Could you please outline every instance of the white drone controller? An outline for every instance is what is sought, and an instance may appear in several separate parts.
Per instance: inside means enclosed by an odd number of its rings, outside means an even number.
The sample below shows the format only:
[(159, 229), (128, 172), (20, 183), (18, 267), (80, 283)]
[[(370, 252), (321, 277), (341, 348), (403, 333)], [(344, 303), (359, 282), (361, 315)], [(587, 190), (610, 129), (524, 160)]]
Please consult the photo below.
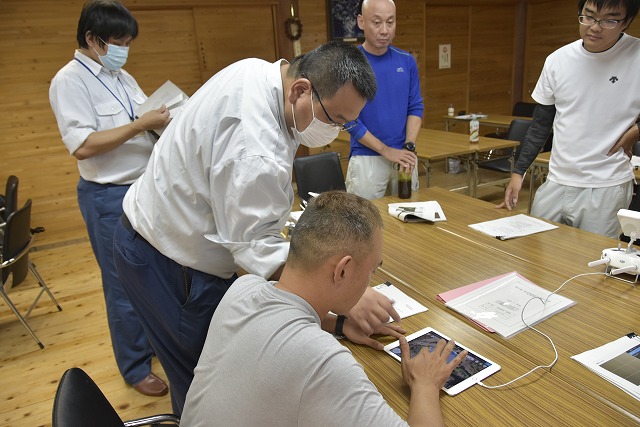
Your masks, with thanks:
[(640, 276), (640, 252), (633, 247), (633, 242), (640, 237), (640, 212), (624, 209), (620, 209), (617, 215), (623, 230), (623, 234), (631, 238), (626, 249), (622, 248), (622, 243), (616, 248), (609, 248), (602, 251), (601, 259), (587, 263), (589, 267), (594, 267), (600, 265), (606, 265), (605, 271), (606, 275), (615, 276), (623, 273), (635, 275), (635, 280), (629, 280), (618, 277), (621, 280), (632, 283), (638, 283)]

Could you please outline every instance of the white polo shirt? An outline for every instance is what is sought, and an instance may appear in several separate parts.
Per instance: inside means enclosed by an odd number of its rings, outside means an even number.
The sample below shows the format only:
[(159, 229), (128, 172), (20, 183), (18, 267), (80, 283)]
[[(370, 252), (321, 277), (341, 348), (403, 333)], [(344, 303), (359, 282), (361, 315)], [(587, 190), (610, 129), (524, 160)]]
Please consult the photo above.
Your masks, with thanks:
[[(49, 92), (50, 101), (64, 143), (72, 155), (93, 132), (108, 130), (128, 124), (138, 108), (147, 98), (133, 77), (124, 70), (110, 71), (77, 50), (74, 58), (60, 70), (52, 80)], [(85, 180), (98, 183), (131, 184), (143, 173), (153, 148), (155, 140), (148, 132), (143, 132), (113, 150), (77, 162), (80, 174)]]

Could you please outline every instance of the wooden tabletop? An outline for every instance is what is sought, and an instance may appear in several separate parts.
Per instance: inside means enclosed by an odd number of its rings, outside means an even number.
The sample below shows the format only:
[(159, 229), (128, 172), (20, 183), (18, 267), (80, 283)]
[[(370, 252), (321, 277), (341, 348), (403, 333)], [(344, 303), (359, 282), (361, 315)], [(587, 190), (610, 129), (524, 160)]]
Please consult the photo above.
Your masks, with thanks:
[[(383, 266), (373, 278), (374, 284), (388, 280), (429, 308), (427, 312), (404, 319), (403, 324), (409, 334), (429, 325), (500, 364), (503, 369), (483, 382), (488, 385), (502, 384), (528, 371), (536, 365), (551, 363), (555, 354), (545, 338), (529, 329), (508, 339), (482, 330), (438, 301), (436, 294), (512, 271), (516, 271), (543, 288), (553, 291), (575, 274), (603, 272), (602, 268), (588, 268), (586, 262), (600, 258), (602, 249), (617, 246), (617, 241), (562, 225), (558, 229), (512, 240), (501, 241), (471, 229), (467, 225), (513, 214), (480, 200), (436, 188), (415, 191), (410, 201), (438, 200), (448, 221), (435, 223), (404, 223), (387, 215), (387, 204), (401, 201), (393, 196), (374, 201), (384, 215), (384, 235)], [(598, 274), (574, 278), (559, 292), (577, 304), (536, 325), (550, 336), (558, 348), (559, 360), (551, 370), (540, 370), (509, 386), (493, 390), (476, 385), (454, 397), (442, 394), (443, 409), (447, 424), (478, 425), (636, 425), (640, 420), (640, 403), (569, 357), (614, 340), (632, 331), (640, 332), (640, 297), (635, 286)], [(398, 413), (403, 417), (407, 415), (409, 394), (402, 382), (399, 363), (384, 353), (347, 343), (372, 380)], [(383, 343), (392, 341), (381, 337)]]
[(477, 193), (478, 179), (477, 161), (480, 153), (485, 153), (494, 150), (499, 150), (513, 148), (518, 146), (521, 142), (510, 140), (484, 137), (480, 137), (478, 143), (470, 143), (468, 135), (423, 128), (420, 131), (416, 140), (416, 153), (419, 159), (424, 161), (427, 169), (426, 176), (426, 183), (428, 188), (430, 184), (431, 162), (445, 159), (449, 157), (458, 157), (465, 162), (467, 174), (467, 184), (468, 194), (475, 197)]
[[(519, 145), (519, 141), (483, 137), (481, 136), (478, 143), (470, 143), (468, 135), (448, 132), (424, 128), (421, 128), (415, 142), (416, 146), (416, 152), (419, 158), (426, 159), (431, 161), (444, 159), (450, 157), (472, 155), (478, 152), (484, 152), (498, 149), (511, 148)], [(336, 139), (343, 141), (350, 141), (350, 136), (347, 132), (341, 131)]]
[(485, 152), (498, 149), (511, 148), (518, 146), (519, 142), (510, 140), (491, 138), (481, 136), (478, 143), (470, 143), (468, 135), (423, 128), (420, 131), (416, 140), (416, 151), (419, 158), (426, 159), (431, 161), (444, 159), (448, 157), (452, 157), (470, 155), (474, 155), (479, 152)]

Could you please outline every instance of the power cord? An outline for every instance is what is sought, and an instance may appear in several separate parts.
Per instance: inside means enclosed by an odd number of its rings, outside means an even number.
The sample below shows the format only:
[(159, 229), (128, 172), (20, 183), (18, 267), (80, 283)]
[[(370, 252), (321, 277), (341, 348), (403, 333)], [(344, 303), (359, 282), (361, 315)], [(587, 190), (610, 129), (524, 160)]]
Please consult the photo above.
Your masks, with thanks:
[(576, 278), (591, 275), (607, 275), (603, 272), (599, 272), (595, 273), (584, 273), (573, 276), (567, 280), (547, 297), (544, 301), (538, 297), (531, 298), (524, 306), (520, 314), (522, 322), (528, 327), (546, 338), (550, 343), (554, 351), (555, 356), (553, 361), (547, 365), (539, 365), (525, 373), (514, 379), (502, 384), (493, 386), (486, 385), (482, 381), (478, 381), (478, 384), (483, 387), (489, 389), (495, 389), (507, 386), (523, 378), (537, 370), (540, 369), (552, 368), (558, 360), (558, 351), (552, 339), (547, 335), (536, 328), (528, 324), (524, 319), (524, 312), (529, 303), (534, 300), (540, 300), (545, 305), (551, 296), (559, 292), (567, 283)]

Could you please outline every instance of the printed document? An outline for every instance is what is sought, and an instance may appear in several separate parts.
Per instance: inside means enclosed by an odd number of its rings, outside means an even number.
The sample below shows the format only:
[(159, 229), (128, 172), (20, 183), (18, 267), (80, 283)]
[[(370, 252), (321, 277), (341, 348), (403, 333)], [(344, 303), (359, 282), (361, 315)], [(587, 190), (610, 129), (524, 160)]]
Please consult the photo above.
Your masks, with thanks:
[[(492, 329), (504, 337), (508, 338), (527, 328), (527, 324), (531, 326), (575, 304), (574, 301), (560, 295), (552, 293), (536, 285), (517, 273), (513, 272), (489, 281), (484, 285), (447, 302), (446, 305), (485, 327)], [(522, 321), (523, 317), (526, 324)]]
[[(423, 305), (403, 292), (394, 285), (389, 282), (385, 282), (372, 288), (386, 296), (394, 302), (393, 306), (402, 319), (403, 318), (429, 310)], [(394, 320), (390, 317), (389, 323)]]
[(551, 224), (539, 219), (523, 214), (520, 214), (489, 221), (469, 225), (471, 228), (501, 240), (505, 240), (513, 238), (525, 236), (558, 228), (558, 226)]
[(640, 401), (640, 337), (634, 333), (629, 334), (599, 347), (571, 357), (572, 358)]
[[(180, 88), (170, 81), (168, 79), (164, 84), (157, 89), (138, 109), (136, 113), (137, 117), (141, 116), (145, 113), (151, 110), (157, 109), (164, 105), (169, 109), (170, 117), (173, 119), (184, 107), (184, 105), (189, 98)], [(153, 129), (158, 136), (162, 134), (165, 128)]]

